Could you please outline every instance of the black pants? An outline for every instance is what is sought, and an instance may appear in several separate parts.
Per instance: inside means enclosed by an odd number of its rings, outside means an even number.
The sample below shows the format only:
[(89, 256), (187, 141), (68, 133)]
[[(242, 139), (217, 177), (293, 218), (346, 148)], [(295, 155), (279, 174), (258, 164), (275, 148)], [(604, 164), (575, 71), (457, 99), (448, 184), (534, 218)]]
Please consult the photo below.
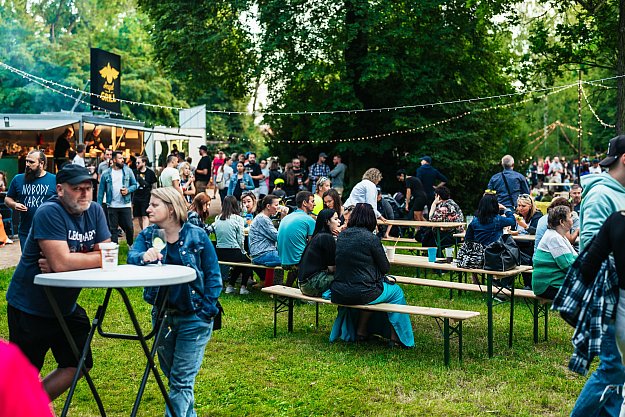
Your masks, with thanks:
[[(230, 262), (240, 262), (251, 263), (250, 259), (244, 254), (243, 254), (239, 248), (218, 248), (216, 249), (218, 260)], [(250, 268), (234, 266), (236, 267), (232, 267), (228, 281), (228, 285), (234, 286), (239, 275), (242, 274), (241, 286), (245, 287), (252, 276), (252, 269)]]
[(132, 217), (132, 211), (131, 207), (115, 208), (108, 206), (107, 208), (109, 228), (111, 233), (111, 241), (117, 243), (118, 241), (118, 229), (120, 226), (126, 235), (126, 240), (129, 246), (133, 245), (134, 231)]

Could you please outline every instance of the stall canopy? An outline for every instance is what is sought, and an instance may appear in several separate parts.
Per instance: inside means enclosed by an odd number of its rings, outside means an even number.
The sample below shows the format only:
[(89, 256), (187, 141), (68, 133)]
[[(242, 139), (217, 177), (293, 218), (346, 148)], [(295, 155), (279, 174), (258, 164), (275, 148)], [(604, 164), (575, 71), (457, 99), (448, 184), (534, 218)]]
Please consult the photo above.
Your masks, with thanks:
[(80, 122), (82, 115), (80, 114), (8, 114), (0, 113), (0, 117), (2, 117), (3, 121), (0, 125), (0, 131), (46, 131), (78, 123)]

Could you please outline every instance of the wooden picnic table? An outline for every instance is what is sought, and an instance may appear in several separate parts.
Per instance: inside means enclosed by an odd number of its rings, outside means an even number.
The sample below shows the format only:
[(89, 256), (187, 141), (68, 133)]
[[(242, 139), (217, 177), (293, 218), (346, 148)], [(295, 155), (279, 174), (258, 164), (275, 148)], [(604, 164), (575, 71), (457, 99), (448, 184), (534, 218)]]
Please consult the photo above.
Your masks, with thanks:
[(531, 266), (522, 265), (508, 271), (494, 271), (482, 269), (470, 269), (458, 267), (455, 263), (443, 263), (429, 262), (427, 257), (410, 255), (395, 254), (394, 259), (389, 263), (399, 266), (407, 266), (429, 270), (438, 270), (447, 271), (451, 273), (475, 273), (486, 276), (487, 280), (486, 291), (488, 330), (488, 353), (489, 357), (493, 357), (493, 301), (494, 301), (493, 288), (494, 284), (497, 290), (496, 296), (504, 289), (510, 292), (510, 316), (509, 323), (510, 327), (509, 334), (509, 346), (512, 346), (512, 334), (514, 315), (514, 279), (509, 287), (502, 282), (504, 278), (514, 277), (523, 272), (527, 272), (532, 270)]
[[(535, 242), (536, 236), (534, 235), (522, 234), (518, 234), (520, 235), (512, 235), (512, 236), (515, 241), (528, 242)], [(461, 232), (463, 233), (457, 233), (452, 236), (455, 238), (460, 239), (464, 239), (466, 234), (466, 232)]]
[(463, 222), (439, 222), (423, 221), (405, 220), (402, 219), (398, 220), (386, 220), (386, 222), (378, 220), (378, 225), (396, 226), (417, 227), (430, 227), (434, 232), (438, 256), (442, 255), (441, 240), (440, 233), (442, 229), (452, 229), (460, 227), (463, 227), (467, 224)]

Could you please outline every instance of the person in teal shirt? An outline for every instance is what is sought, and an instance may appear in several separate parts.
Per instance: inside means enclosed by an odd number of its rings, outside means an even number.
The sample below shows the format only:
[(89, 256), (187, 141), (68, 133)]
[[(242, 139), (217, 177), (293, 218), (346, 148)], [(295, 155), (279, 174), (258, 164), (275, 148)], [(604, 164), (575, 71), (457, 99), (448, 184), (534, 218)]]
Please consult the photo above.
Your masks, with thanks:
[(570, 207), (566, 206), (556, 206), (549, 210), (548, 219), (548, 229), (543, 236), (534, 255), (532, 279), (532, 287), (535, 294), (543, 298), (554, 299), (564, 281), (565, 276), (569, 268), (574, 262), (577, 257), (577, 253), (566, 236), (573, 224)]
[(278, 231), (277, 241), (278, 251), (283, 268), (288, 271), (286, 285), (291, 286), (297, 277), (297, 267), (309, 239), (313, 234), (315, 226), (315, 222), (310, 215), (314, 207), (314, 198), (313, 194), (307, 191), (299, 191), (296, 196), (296, 202), (297, 210), (285, 217), (281, 222)]

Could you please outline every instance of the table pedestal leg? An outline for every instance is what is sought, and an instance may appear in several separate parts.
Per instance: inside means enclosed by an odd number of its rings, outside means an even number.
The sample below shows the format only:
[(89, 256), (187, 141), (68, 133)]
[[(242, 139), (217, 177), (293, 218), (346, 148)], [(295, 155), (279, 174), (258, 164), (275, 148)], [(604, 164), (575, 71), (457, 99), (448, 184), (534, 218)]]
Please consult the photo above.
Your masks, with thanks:
[(102, 306), (99, 307), (93, 322), (86, 342), (82, 354), (78, 349), (76, 344), (67, 325), (50, 288), (44, 285), (44, 290), (54, 313), (75, 357), (79, 360), (76, 373), (72, 381), (61, 415), (63, 417), (67, 415), (69, 408), (81, 371), (90, 388), (98, 407), (101, 416), (105, 417), (106, 415), (104, 408), (96, 388), (92, 380), (84, 363), (96, 328), (98, 324)]

